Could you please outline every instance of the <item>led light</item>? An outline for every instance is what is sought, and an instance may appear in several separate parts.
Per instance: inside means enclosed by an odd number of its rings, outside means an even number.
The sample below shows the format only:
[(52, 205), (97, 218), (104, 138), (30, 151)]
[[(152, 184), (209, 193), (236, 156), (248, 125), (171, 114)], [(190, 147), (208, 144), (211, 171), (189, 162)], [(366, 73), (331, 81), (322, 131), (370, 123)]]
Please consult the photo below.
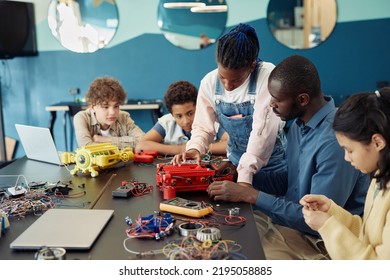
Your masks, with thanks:
[(189, 9), (195, 7), (203, 7), (207, 5), (205, 3), (193, 2), (166, 2), (168, 3), (164, 3), (163, 6), (164, 8), (175, 9)]
[(191, 12), (198, 13), (202, 13), (223, 12), (227, 12), (228, 8), (227, 5), (209, 5), (207, 6), (197, 7), (193, 7), (191, 8)]

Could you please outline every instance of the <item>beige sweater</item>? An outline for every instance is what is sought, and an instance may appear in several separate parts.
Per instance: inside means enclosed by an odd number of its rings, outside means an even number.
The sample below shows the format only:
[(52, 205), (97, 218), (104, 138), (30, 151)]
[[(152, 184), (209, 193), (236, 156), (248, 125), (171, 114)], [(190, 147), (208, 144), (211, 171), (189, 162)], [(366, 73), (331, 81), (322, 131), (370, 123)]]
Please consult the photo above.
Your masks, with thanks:
[(364, 260), (373, 259), (390, 260), (390, 183), (388, 183), (386, 190), (377, 191), (376, 179), (372, 181), (366, 197), (363, 220), (360, 216), (352, 215), (333, 202), (328, 212), (331, 216), (319, 230), (329, 254), (332, 259), (349, 259)]
[[(120, 111), (118, 118), (115, 124), (110, 127), (109, 132), (111, 142), (115, 145), (120, 149), (122, 149), (126, 147), (130, 147), (134, 149), (135, 146), (140, 140), (143, 137), (144, 133), (134, 122), (131, 118), (128, 112)], [(93, 135), (101, 135), (100, 126), (96, 118), (92, 113), (90, 109), (86, 109), (88, 110), (78, 112), (74, 117), (74, 126), (76, 138), (78, 146), (82, 146), (94, 144), (93, 139)]]

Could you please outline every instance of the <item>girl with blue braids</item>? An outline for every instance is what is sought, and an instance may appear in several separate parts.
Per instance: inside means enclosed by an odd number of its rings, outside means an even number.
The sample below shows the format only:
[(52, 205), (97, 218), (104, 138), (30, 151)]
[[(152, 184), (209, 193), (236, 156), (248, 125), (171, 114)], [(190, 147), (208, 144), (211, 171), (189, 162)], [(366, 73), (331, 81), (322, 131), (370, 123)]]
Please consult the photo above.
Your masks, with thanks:
[(218, 122), (229, 135), (228, 139), (227, 156), (234, 171), (237, 167), (238, 181), (246, 185), (251, 185), (254, 175), (258, 170), (279, 171), (285, 170), (286, 166), (284, 155), (283, 140), (283, 122), (274, 114), (269, 105), (271, 98), (267, 87), (269, 75), (275, 65), (259, 60), (259, 42), (254, 28), (246, 24), (240, 24), (226, 34), (219, 38), (216, 57), (218, 68), (210, 72), (202, 79), (199, 90), (195, 115), (192, 130), (192, 136), (186, 147), (186, 152), (175, 156), (172, 164), (179, 164), (189, 158), (196, 159), (199, 164), (201, 159), (206, 152), (215, 135), (214, 122)]

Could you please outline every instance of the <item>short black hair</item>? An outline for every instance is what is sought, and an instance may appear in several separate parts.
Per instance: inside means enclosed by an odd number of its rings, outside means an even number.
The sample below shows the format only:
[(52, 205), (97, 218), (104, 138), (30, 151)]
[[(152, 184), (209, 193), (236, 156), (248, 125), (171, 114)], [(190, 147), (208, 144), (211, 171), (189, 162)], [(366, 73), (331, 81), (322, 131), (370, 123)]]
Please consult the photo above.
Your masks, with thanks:
[(319, 75), (317, 70), (314, 64), (308, 59), (302, 56), (295, 55), (286, 58), (275, 67), (271, 73), (269, 77), (269, 81), (273, 80), (277, 80), (281, 82), (281, 85), (284, 91), (297, 94), (303, 93), (307, 93), (311, 97), (316, 97), (320, 96), (321, 92), (321, 84)]
[(253, 64), (258, 59), (259, 51), (260, 47), (257, 35), (254, 28), (246, 24), (241, 23), (226, 34), (222, 36), (218, 39), (217, 56), (217, 63), (225, 68), (229, 69), (233, 69), (250, 68)]
[(172, 106), (186, 103), (191, 102), (196, 106), (196, 102), (198, 93), (197, 89), (194, 85), (187, 81), (178, 81), (173, 83), (168, 87), (168, 88), (164, 97), (164, 101), (168, 111), (171, 113), (172, 111)]

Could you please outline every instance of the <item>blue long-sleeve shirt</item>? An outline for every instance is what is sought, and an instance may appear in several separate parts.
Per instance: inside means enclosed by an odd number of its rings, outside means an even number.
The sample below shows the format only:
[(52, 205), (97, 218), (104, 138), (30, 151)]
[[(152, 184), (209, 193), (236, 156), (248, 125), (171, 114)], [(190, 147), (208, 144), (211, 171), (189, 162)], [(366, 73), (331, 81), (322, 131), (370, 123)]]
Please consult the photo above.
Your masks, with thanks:
[(282, 173), (260, 172), (254, 176), (253, 186), (260, 191), (255, 206), (271, 218), (274, 223), (289, 227), (306, 233), (317, 234), (308, 227), (304, 220), (302, 213), (302, 207), (298, 201), (306, 194), (321, 194), (325, 195), (336, 203), (354, 214), (362, 215), (367, 190), (369, 186), (370, 178), (352, 167), (350, 163), (344, 160), (344, 151), (338, 144), (332, 125), (333, 120), (336, 110), (333, 99), (329, 97), (325, 97), (328, 103), (319, 110), (305, 125), (299, 118), (292, 123), (287, 135), (287, 172)]

